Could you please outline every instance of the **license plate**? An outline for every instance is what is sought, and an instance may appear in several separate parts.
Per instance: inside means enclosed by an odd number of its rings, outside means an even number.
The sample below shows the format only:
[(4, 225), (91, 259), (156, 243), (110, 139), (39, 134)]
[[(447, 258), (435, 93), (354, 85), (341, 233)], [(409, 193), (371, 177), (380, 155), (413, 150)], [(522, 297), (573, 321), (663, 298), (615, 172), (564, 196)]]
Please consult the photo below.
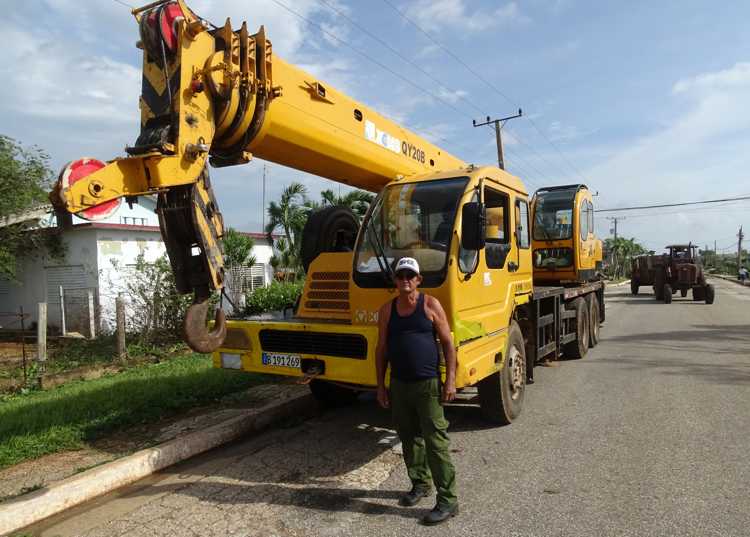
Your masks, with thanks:
[(264, 353), (262, 355), (262, 364), (266, 366), (277, 366), (293, 368), (300, 368), (301, 358), (299, 355), (295, 355), (276, 353)]

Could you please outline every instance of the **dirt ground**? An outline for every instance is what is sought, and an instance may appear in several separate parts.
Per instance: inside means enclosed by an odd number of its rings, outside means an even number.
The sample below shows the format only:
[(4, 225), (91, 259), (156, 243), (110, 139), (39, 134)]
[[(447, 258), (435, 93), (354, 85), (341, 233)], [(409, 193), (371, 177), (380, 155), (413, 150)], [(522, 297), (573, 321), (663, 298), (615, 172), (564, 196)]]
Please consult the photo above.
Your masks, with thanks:
[[(22, 364), (23, 356), (23, 348), (20, 342), (0, 342), (0, 368), (16, 367)], [(26, 355), (28, 362), (36, 356), (37, 348), (36, 344), (26, 343), (25, 348)]]

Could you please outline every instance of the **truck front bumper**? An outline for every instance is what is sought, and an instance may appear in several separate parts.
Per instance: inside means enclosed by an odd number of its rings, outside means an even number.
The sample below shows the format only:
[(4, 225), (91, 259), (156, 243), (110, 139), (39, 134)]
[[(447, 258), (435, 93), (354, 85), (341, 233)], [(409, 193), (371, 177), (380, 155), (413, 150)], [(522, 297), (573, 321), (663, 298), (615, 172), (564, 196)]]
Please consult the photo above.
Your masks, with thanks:
[(227, 337), (222, 347), (212, 354), (214, 366), (218, 368), (240, 369), (245, 371), (293, 377), (302, 377), (309, 375), (328, 380), (366, 386), (376, 386), (375, 350), (377, 345), (378, 329), (375, 325), (356, 325), (292, 319), (280, 321), (227, 321)]

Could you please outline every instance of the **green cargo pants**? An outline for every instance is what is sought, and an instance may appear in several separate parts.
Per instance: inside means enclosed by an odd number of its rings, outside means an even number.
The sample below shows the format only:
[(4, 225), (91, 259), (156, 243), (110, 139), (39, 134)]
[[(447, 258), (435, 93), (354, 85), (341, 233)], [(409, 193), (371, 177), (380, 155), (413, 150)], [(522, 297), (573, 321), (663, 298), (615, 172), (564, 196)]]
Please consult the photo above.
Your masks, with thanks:
[(448, 423), (444, 416), (443, 408), (440, 404), (440, 391), (438, 378), (407, 382), (391, 378), (390, 395), (393, 420), (402, 444), (404, 459), (408, 474), (413, 486), (430, 489), (430, 481), (434, 482), (437, 493), (437, 504), (444, 509), (452, 508), (457, 502), (455, 490), (455, 469), (450, 457), (447, 431)]

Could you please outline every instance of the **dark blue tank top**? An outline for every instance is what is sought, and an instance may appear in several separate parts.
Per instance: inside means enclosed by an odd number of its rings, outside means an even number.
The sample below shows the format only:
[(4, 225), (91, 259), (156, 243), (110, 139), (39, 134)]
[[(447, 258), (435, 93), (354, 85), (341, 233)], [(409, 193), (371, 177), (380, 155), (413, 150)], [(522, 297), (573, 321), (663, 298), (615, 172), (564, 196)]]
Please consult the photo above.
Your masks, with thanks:
[(424, 294), (420, 294), (415, 310), (411, 315), (402, 317), (398, 313), (396, 305), (397, 298), (393, 300), (388, 327), (387, 344), (387, 353), (391, 368), (391, 377), (404, 381), (413, 381), (438, 377), (439, 354), (435, 338), (434, 323), (427, 318), (424, 308)]

